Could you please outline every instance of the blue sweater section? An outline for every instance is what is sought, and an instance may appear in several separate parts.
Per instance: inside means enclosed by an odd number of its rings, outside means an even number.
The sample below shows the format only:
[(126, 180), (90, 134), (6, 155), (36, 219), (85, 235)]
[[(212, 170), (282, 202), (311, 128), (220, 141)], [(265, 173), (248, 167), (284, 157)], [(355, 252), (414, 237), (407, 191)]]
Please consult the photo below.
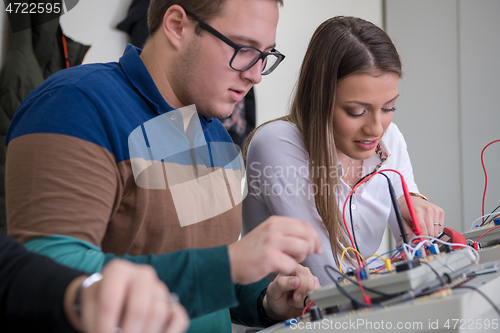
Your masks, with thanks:
[[(129, 44), (122, 57), (118, 63), (96, 64), (83, 65), (60, 71), (50, 77), (27, 97), (15, 114), (7, 134), (6, 145), (19, 136), (36, 133), (51, 133), (67, 135), (88, 141), (106, 149), (115, 156), (117, 163), (130, 159), (128, 144), (128, 137), (132, 131), (154, 118), (173, 110), (164, 100), (139, 56), (141, 50)], [(229, 135), (218, 119), (201, 116), (199, 118), (206, 142), (222, 142), (233, 143)]]

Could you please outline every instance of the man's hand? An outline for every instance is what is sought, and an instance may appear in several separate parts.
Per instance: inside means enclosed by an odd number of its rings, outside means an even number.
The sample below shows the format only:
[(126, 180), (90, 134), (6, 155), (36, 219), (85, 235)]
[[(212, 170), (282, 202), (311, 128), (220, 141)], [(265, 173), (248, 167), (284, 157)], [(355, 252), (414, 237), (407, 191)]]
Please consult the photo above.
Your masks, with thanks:
[(313, 276), (309, 269), (299, 264), (294, 272), (287, 276), (280, 274), (270, 283), (267, 289), (267, 293), (263, 301), (263, 305), (266, 312), (271, 319), (280, 320), (284, 320), (301, 315), (304, 305), (304, 300), (309, 292), (321, 287), (317, 278)]
[[(444, 210), (437, 206), (419, 197), (412, 196), (411, 198), (420, 227), (422, 230), (423, 235), (427, 235), (433, 237), (437, 237), (442, 231), (444, 227), (444, 219), (445, 217)], [(408, 235), (409, 241), (413, 236), (413, 222), (407, 205), (404, 196), (398, 198), (398, 202)]]
[[(170, 301), (169, 292), (165, 284), (159, 280), (156, 273), (152, 267), (145, 265), (137, 265), (121, 260), (112, 260), (102, 271), (103, 279), (82, 291), (82, 318), (78, 319), (75, 314), (73, 308), (74, 295), (83, 278), (77, 278), (68, 286), (65, 297), (65, 310), (68, 318), (75, 328), (84, 332), (103, 333), (122, 332), (179, 333), (186, 331), (189, 326), (189, 320), (186, 310), (176, 301)], [(116, 330), (117, 326), (122, 330)]]
[(320, 238), (315, 229), (306, 222), (290, 217), (282, 217), (272, 216), (245, 236), (239, 241), (229, 245), (228, 250), (233, 283), (238, 284), (245, 285), (256, 282), (270, 274), (275, 272), (287, 275), (295, 271), (297, 264), (301, 262), (308, 256), (314, 253), (320, 254), (322, 251)]

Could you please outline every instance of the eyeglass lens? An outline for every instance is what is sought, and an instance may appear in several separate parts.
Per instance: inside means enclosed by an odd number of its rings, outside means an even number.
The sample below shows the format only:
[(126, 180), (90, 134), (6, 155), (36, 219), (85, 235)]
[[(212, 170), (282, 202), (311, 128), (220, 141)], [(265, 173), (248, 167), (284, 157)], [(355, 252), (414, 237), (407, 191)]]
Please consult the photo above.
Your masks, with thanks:
[[(250, 47), (242, 47), (237, 53), (234, 57), (231, 65), (234, 69), (239, 70), (246, 70), (253, 66), (259, 59), (261, 54), (257, 50)], [(268, 54), (264, 60), (262, 66), (262, 74), (265, 75), (270, 73), (276, 66), (279, 60), (278, 56), (272, 54)]]

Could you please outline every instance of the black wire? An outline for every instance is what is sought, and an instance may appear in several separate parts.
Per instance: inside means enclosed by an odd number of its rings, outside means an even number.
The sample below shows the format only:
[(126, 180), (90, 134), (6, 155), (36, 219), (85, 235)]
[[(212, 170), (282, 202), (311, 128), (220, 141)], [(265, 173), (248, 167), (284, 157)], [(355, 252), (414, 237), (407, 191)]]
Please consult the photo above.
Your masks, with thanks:
[(389, 190), (391, 198), (396, 217), (403, 241), (406, 244), (410, 245), (408, 239), (406, 229), (405, 227), (397, 200), (394, 189), (390, 180), (386, 174), (382, 172), (381, 175), (383, 175), (386, 179), (388, 183)]
[(365, 179), (370, 176), (376, 172), (378, 171), (376, 169), (374, 170), (368, 174), (363, 177), (357, 182), (356, 183), (353, 188), (356, 186)]
[[(337, 282), (329, 273), (327, 269), (328, 268), (335, 271), (336, 272), (344, 278), (348, 280), (352, 283), (358, 286), (360, 285), (357, 281), (353, 280), (348, 276), (346, 274), (342, 273), (334, 267), (329, 265), (325, 265), (325, 269), (332, 280), (337, 284)], [(382, 296), (389, 297), (393, 297), (398, 295), (401, 293), (391, 294), (381, 292), (365, 286), (363, 286), (364, 289), (373, 293), (375, 293)]]
[[(357, 243), (356, 236), (354, 230), (352, 214), (352, 196), (355, 194), (353, 193), (349, 198), (349, 210), (351, 226), (354, 243), (355, 248), (359, 253), (359, 247)], [(357, 181), (353, 188), (355, 187), (366, 178), (368, 177), (377, 171), (378, 170), (374, 170)]]
[[(340, 293), (351, 300), (351, 301), (355, 303), (366, 307), (372, 306), (368, 304), (363, 301), (359, 300), (358, 300), (351, 295), (341, 287), (334, 277), (332, 276), (328, 270), (328, 268), (333, 269), (333, 270), (339, 272), (333, 267), (325, 264), (325, 268), (326, 272), (331, 279), (335, 284)], [(343, 273), (338, 272), (341, 274)]]
[[(410, 245), (407, 235), (408, 235), (406, 231), (397, 200), (394, 189), (391, 182), (389, 178), (384, 172), (379, 173), (384, 176), (388, 182), (388, 186), (391, 198), (397, 221), (401, 234), (404, 243)], [(352, 194), (349, 198), (349, 210), (351, 226), (354, 243), (353, 244), (358, 252), (360, 252), (359, 247), (357, 243), (356, 236), (354, 229), (352, 214)], [(375, 170), (361, 178), (354, 186), (353, 188), (357, 186), (359, 183), (372, 174), (376, 172)]]
[(495, 212), (499, 207), (500, 209), (500, 205), (498, 206), (489, 214), (488, 215), (484, 221), (484, 222), (479, 225), (482, 226), (489, 224), (493, 219), (493, 215), (490, 214), (496, 213)]
[(442, 285), (446, 284), (442, 277), (439, 274), (429, 263), (425, 261), (422, 261), (420, 262), (428, 266), (434, 273), (438, 278), (440, 280), (441, 284)]
[(458, 286), (453, 289), (471, 289), (476, 291), (488, 301), (494, 309), (499, 315), (500, 317), (500, 311), (498, 307), (494, 304), (492, 300), (485, 295), (485, 294), (475, 287), (462, 285), (463, 286)]
[[(493, 219), (493, 215), (489, 215), (485, 220), (480, 226), (483, 226), (489, 224)], [(500, 205), (496, 207), (491, 213), (492, 214), (497, 210), (500, 208)], [(489, 222), (488, 220), (489, 218)]]
[(356, 236), (353, 223), (352, 210), (352, 199), (353, 195), (351, 195), (349, 199), (349, 209), (350, 217), (351, 227), (355, 248), (358, 252), (360, 252), (359, 247), (357, 243)]

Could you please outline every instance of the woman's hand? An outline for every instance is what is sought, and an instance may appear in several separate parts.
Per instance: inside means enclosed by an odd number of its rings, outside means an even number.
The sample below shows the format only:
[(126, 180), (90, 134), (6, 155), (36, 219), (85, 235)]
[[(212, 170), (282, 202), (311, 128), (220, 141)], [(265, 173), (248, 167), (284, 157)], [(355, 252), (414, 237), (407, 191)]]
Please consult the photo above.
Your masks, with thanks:
[[(420, 197), (411, 196), (411, 198), (419, 224), (423, 234), (433, 237), (437, 237), (442, 231), (444, 227), (444, 219), (445, 217), (444, 210)], [(413, 237), (414, 229), (413, 222), (407, 205), (404, 196), (398, 198), (398, 202), (405, 225), (409, 240)]]

